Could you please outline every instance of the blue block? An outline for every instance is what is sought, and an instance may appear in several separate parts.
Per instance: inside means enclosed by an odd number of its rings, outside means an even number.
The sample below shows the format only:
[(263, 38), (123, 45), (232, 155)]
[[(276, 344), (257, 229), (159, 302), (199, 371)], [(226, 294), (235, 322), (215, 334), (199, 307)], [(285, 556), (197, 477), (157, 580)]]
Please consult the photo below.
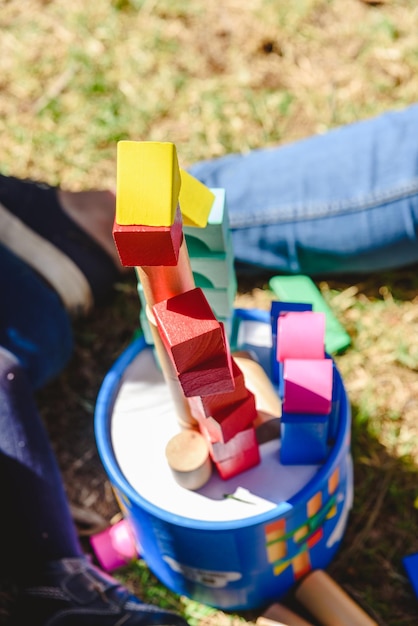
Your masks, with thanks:
[(236, 349), (250, 352), (262, 366), (269, 378), (271, 379), (271, 374), (270, 370), (271, 364), (271, 329), (269, 323), (269, 312), (264, 310), (254, 309), (248, 309), (236, 308), (234, 312), (232, 323), (232, 331), (230, 343), (232, 352)]
[(328, 453), (328, 443), (329, 415), (299, 414), (292, 414), (283, 412), (281, 418), (281, 437), (280, 462), (284, 465), (310, 465), (321, 464), (326, 460)]
[[(340, 408), (340, 399), (343, 392), (342, 386), (338, 384), (338, 380), (339, 376), (337, 368), (333, 361), (333, 381), (332, 404), (331, 412), (330, 416), (329, 427), (328, 440), (330, 444), (334, 443), (337, 436), (338, 426), (339, 422)], [(330, 358), (327, 354), (327, 358)]]
[(404, 566), (413, 589), (416, 596), (418, 599), (418, 553), (416, 553), (403, 558), (403, 564)]

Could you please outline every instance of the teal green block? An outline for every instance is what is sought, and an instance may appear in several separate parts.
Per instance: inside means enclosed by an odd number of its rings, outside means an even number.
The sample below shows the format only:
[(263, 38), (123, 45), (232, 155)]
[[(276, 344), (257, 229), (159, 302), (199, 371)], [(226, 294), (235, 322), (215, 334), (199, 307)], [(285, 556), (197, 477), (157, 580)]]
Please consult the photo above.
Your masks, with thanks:
[(188, 243), (188, 248), (191, 266), (193, 273), (200, 276), (208, 281), (213, 288), (226, 288), (235, 277), (234, 258), (229, 252), (215, 252), (203, 254), (201, 248), (195, 246), (194, 242)]
[(313, 311), (324, 313), (326, 319), (325, 342), (325, 349), (330, 354), (335, 354), (343, 351), (349, 347), (351, 343), (351, 338), (337, 319), (329, 306), (325, 301), (321, 293), (309, 276), (301, 275), (293, 276), (276, 276), (270, 279), (269, 284), (270, 288), (281, 301), (288, 302), (312, 304)]
[(216, 317), (227, 318), (232, 317), (233, 307), (237, 290), (237, 283), (235, 275), (232, 275), (228, 285), (226, 287), (218, 288), (212, 287), (208, 280), (198, 274), (194, 275), (196, 286), (201, 288)]
[(147, 309), (146, 308), (147, 304), (144, 292), (143, 291), (142, 285), (139, 281), (137, 285), (137, 290), (140, 302), (143, 310)]
[(145, 310), (141, 309), (139, 316), (140, 321), (141, 329), (144, 335), (145, 340), (148, 345), (154, 345), (154, 341), (150, 327), (149, 321), (148, 321)]
[(187, 245), (193, 241), (195, 250), (200, 247), (202, 255), (206, 252), (224, 252), (230, 246), (230, 237), (229, 222), (225, 190), (223, 189), (215, 188), (211, 190), (215, 197), (213, 205), (209, 215), (208, 222), (205, 228), (201, 228), (192, 226), (184, 226), (183, 231), (186, 238)]

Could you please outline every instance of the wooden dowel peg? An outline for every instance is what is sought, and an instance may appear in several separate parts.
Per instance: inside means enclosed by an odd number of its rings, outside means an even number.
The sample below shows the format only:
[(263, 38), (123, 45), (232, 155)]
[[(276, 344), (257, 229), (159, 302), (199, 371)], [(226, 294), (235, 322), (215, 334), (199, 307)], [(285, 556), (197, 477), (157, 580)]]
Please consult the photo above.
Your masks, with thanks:
[(320, 622), (322, 626), (378, 626), (376, 622), (368, 616), (362, 608), (323, 570), (315, 570), (306, 576), (295, 591), (295, 598)]

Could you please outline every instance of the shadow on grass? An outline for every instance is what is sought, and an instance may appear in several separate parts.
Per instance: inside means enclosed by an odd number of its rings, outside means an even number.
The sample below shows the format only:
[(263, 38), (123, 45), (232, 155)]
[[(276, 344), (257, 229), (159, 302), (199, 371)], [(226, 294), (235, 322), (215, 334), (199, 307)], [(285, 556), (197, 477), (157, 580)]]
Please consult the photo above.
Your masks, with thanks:
[(418, 480), (418, 468), (409, 458), (398, 459), (390, 456), (385, 448), (368, 431), (355, 406), (353, 406), (352, 451), (354, 463), (354, 502), (347, 529), (341, 548), (329, 571), (348, 592), (375, 617), (379, 624), (390, 626), (404, 626), (416, 623), (418, 608), (417, 601), (402, 563), (403, 557), (418, 551), (418, 511), (415, 505)]

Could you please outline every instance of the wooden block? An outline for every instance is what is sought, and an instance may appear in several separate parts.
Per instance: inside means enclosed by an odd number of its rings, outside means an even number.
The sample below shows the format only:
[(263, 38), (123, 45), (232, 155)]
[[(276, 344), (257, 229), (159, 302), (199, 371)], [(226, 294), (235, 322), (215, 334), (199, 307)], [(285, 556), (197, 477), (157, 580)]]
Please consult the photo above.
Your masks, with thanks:
[(205, 439), (199, 432), (192, 430), (184, 430), (171, 438), (166, 447), (165, 452), (167, 460), (174, 477), (180, 486), (191, 490), (195, 490), (201, 487), (209, 480), (212, 470), (212, 465), (210, 461), (208, 445)]
[(277, 334), (277, 361), (283, 361), (288, 358), (311, 359), (323, 359), (325, 355), (325, 315), (321, 312), (305, 311), (303, 312), (290, 312), (285, 315), (278, 317)]
[(207, 280), (213, 288), (228, 288), (232, 276), (235, 276), (234, 259), (230, 253), (226, 252), (209, 252), (203, 253), (200, 247), (197, 247), (195, 241), (189, 241), (187, 244), (192, 270), (195, 275), (199, 274)]
[(305, 275), (294, 275), (290, 276), (276, 276), (271, 278), (268, 285), (281, 301), (300, 302), (310, 302), (314, 311), (320, 312), (324, 312), (326, 319), (325, 348), (328, 353), (332, 354), (343, 351), (351, 344), (351, 339), (346, 331), (337, 318), (335, 314), (323, 297), (320, 291), (311, 278)]
[(332, 359), (286, 359), (283, 364), (283, 410), (290, 413), (330, 414), (332, 406), (333, 376), (333, 366)]
[(323, 463), (326, 459), (329, 451), (328, 444), (329, 415), (290, 413), (283, 411), (281, 418), (281, 437), (280, 460), (283, 465), (314, 465)]
[(184, 232), (187, 242), (194, 242), (195, 250), (200, 249), (202, 253), (213, 252), (224, 252), (228, 250), (232, 253), (232, 248), (227, 206), (225, 190), (218, 188), (211, 188), (210, 190), (214, 195), (214, 200), (205, 229), (187, 225), (184, 219)]
[(179, 374), (189, 371), (224, 354), (226, 349), (222, 327), (215, 317), (201, 289), (196, 288), (183, 293), (153, 305), (153, 311), (158, 329), (162, 340)]
[(272, 301), (270, 312), (270, 317), (272, 333), (272, 360), (271, 364), (272, 374), (272, 380), (277, 384), (279, 380), (279, 363), (276, 358), (277, 352), (277, 329), (279, 317), (293, 311), (312, 311), (312, 304)]
[(178, 421), (181, 425), (186, 424), (193, 424), (195, 421), (190, 412), (190, 408), (179, 382), (177, 373), (165, 347), (163, 344), (155, 322), (155, 318), (149, 305), (146, 308), (146, 313), (152, 335), (157, 364), (160, 368), (173, 402), (173, 406), (177, 415)]
[(198, 367), (186, 372), (179, 374), (179, 380), (186, 398), (193, 396), (209, 396), (220, 393), (227, 393), (234, 390), (233, 364), (228, 341), (227, 341), (224, 324), (220, 323), (221, 332), (224, 344), (224, 351), (218, 355), (215, 359), (201, 363)]
[(200, 228), (205, 228), (215, 199), (214, 193), (202, 183), (186, 171), (180, 168), (181, 186), (179, 196), (179, 201), (184, 225)]
[(160, 266), (148, 266), (136, 267), (136, 272), (141, 285), (146, 302), (151, 307), (157, 303), (190, 290), (194, 289), (195, 285), (186, 246), (184, 239), (180, 249), (177, 265), (173, 266), (164, 265)]
[(170, 227), (174, 222), (181, 183), (180, 173), (175, 145), (168, 142), (150, 142), (120, 141), (117, 146), (116, 222), (119, 226), (138, 225), (145, 226)]
[(260, 455), (259, 446), (254, 438), (254, 444), (250, 448), (246, 448), (244, 452), (241, 452), (236, 455), (225, 460), (214, 464), (215, 465), (221, 478), (225, 480), (229, 479), (259, 464), (261, 459)]
[(256, 619), (256, 626), (281, 626), (282, 624), (288, 626), (312, 626), (312, 624), (301, 617), (285, 606), (279, 603), (274, 603), (260, 616)]
[[(208, 443), (210, 456), (215, 463), (221, 462), (225, 461), (242, 453), (243, 455), (248, 450), (253, 448), (257, 442), (255, 429), (251, 427), (238, 432), (232, 439), (225, 443), (219, 442), (212, 442), (209, 435)], [(202, 433), (205, 437), (205, 433), (203, 429)], [(204, 424), (201, 426), (204, 428)]]
[(178, 378), (186, 398), (193, 396), (209, 396), (215, 394), (233, 391), (234, 386), (230, 362), (227, 352), (226, 352), (209, 361), (206, 361), (194, 368), (178, 374)]
[(121, 225), (115, 222), (113, 228), (113, 236), (122, 266), (174, 266), (178, 263), (179, 252), (183, 239), (181, 215), (180, 209), (177, 208), (173, 222), (170, 226)]
[(307, 609), (322, 626), (377, 626), (377, 622), (370, 618), (360, 606), (324, 571), (319, 569), (313, 571), (304, 578), (296, 589), (295, 594), (296, 600)]
[(150, 328), (149, 321), (147, 317), (146, 312), (144, 308), (143, 307), (140, 311), (139, 317), (140, 321), (141, 329), (144, 335), (145, 340), (148, 345), (153, 345), (154, 341), (153, 335)]
[(205, 427), (207, 431), (211, 436), (213, 441), (226, 443), (241, 431), (247, 428), (253, 423), (257, 416), (255, 404), (255, 398), (251, 392), (247, 392), (246, 400), (242, 400), (232, 405), (217, 411), (205, 420)]
[(200, 274), (194, 273), (193, 275), (196, 286), (201, 288), (207, 298), (208, 302), (217, 318), (232, 318), (235, 298), (237, 291), (237, 282), (235, 274), (231, 274), (229, 284), (225, 287), (217, 288), (213, 287), (209, 280)]
[(229, 392), (216, 394), (208, 396), (197, 396), (189, 398), (189, 402), (192, 415), (198, 419), (205, 419), (220, 410), (236, 404), (236, 403), (246, 399), (248, 395), (248, 392), (245, 385), (244, 376), (242, 372), (234, 360), (232, 360), (232, 372), (234, 385), (234, 389)]

